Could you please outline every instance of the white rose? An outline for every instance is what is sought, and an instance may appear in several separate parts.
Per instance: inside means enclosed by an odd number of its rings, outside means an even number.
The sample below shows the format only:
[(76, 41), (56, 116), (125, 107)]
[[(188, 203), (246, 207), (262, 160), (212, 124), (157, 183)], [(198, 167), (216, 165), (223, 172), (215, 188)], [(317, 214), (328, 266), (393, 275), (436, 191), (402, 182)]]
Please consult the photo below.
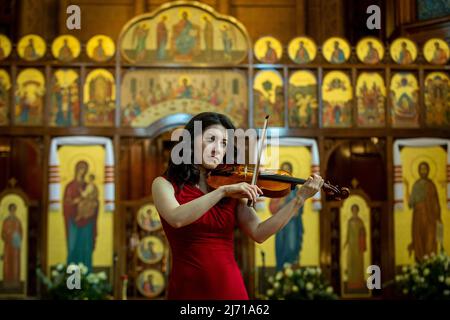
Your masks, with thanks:
[(286, 276), (291, 277), (293, 274), (293, 270), (291, 268), (287, 268), (285, 271)]
[(403, 294), (406, 294), (404, 295), (408, 294), (408, 289), (404, 288), (406, 289), (403, 289)]
[(321, 269), (318, 267), (316, 270), (317, 274), (320, 275), (321, 273)]
[(450, 296), (450, 290), (445, 290), (443, 291), (444, 295), (448, 296), (449, 294)]
[(449, 285), (450, 287), (450, 277), (447, 277), (445, 280), (446, 285)]
[(277, 289), (280, 287), (280, 283), (279, 282), (275, 282), (274, 284), (274, 288)]
[(88, 269), (83, 263), (79, 263), (78, 266), (79, 267), (82, 274), (86, 274), (88, 273)]
[(56, 268), (58, 271), (62, 271), (64, 269), (64, 265), (60, 263), (60, 264), (57, 265)]
[(407, 266), (403, 266), (402, 268), (402, 272), (405, 273), (408, 271), (408, 267)]
[(108, 279), (107, 278), (107, 276), (105, 272), (103, 271), (101, 272), (97, 274), (99, 275), (97, 275), (99, 279), (104, 280)]
[(403, 276), (401, 275), (397, 275), (395, 278), (397, 282), (402, 281), (403, 280)]
[(316, 274), (316, 270), (314, 269), (310, 269), (310, 271), (308, 271), (312, 274), (310, 275), (315, 275)]
[(268, 296), (273, 296), (274, 292), (274, 290), (272, 289), (268, 289), (266, 293), (267, 293)]
[(298, 292), (299, 290), (299, 289), (295, 284), (292, 288), (293, 293), (294, 292)]
[(326, 290), (327, 293), (329, 294), (333, 293), (333, 288), (334, 287), (328, 286)]
[(96, 278), (95, 274), (91, 274), (93, 273), (89, 274), (86, 278), (89, 283), (95, 283)]
[(278, 272), (277, 273), (275, 279), (277, 280), (281, 280), (283, 276), (282, 272), (280, 271)]
[(438, 281), (441, 282), (441, 283), (445, 281), (444, 275), (443, 277), (442, 275), (438, 277)]
[(430, 274), (430, 271), (427, 267), (424, 271), (424, 275), (426, 276)]
[(283, 268), (286, 269), (287, 268), (291, 268), (291, 263), (286, 262), (286, 263), (283, 264)]
[(56, 270), (53, 270), (51, 274), (52, 274), (53, 277), (57, 277), (59, 274), (60, 273)]
[(429, 258), (429, 256), (427, 254), (423, 256), (424, 261), (425, 260), (428, 260)]
[(268, 281), (269, 283), (273, 283), (274, 279), (273, 276), (269, 276)]
[(295, 269), (295, 274), (300, 275), (301, 273), (301, 269), (297, 269), (296, 271)]
[(306, 288), (309, 292), (310, 291), (314, 288), (314, 286), (311, 282), (307, 282), (306, 284)]

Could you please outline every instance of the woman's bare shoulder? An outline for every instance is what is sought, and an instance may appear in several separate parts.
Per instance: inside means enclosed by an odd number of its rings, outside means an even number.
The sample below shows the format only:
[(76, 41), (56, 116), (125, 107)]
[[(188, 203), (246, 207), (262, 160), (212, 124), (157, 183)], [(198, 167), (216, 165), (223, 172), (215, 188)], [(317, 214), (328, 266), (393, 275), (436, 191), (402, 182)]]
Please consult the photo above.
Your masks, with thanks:
[(156, 188), (157, 192), (159, 190), (172, 190), (174, 189), (172, 185), (167, 179), (162, 176), (158, 176), (158, 177), (154, 179), (152, 185), (152, 189), (155, 190)]

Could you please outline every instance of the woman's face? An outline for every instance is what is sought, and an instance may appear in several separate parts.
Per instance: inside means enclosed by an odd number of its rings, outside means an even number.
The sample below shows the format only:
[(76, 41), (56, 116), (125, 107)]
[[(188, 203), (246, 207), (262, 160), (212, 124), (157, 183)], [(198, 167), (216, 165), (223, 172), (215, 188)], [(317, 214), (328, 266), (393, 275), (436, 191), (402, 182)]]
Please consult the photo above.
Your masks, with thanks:
[[(221, 125), (211, 125), (204, 130), (202, 135), (198, 135), (195, 139), (195, 145), (202, 145), (202, 154), (197, 154), (201, 152), (194, 151), (194, 156), (197, 163), (201, 162), (202, 166), (206, 169), (211, 170), (216, 168), (221, 163), (226, 151), (228, 139), (227, 132), (226, 128)], [(200, 161), (198, 160), (202, 157)]]

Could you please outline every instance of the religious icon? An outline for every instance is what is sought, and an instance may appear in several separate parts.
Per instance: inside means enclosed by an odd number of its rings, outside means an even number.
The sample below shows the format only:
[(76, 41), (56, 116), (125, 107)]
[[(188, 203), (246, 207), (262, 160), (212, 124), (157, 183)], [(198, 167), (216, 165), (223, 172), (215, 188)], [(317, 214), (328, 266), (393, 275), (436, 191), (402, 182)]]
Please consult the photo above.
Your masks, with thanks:
[(404, 139), (395, 141), (395, 149), (397, 165), (395, 169), (396, 184), (395, 185), (396, 193), (394, 218), (395, 232), (395, 266), (411, 265), (428, 257), (432, 254), (444, 253), (449, 254), (450, 235), (449, 220), (447, 205), (447, 195), (448, 182), (446, 178), (448, 174), (448, 153), (447, 140), (442, 139), (434, 142), (429, 139)]
[(376, 38), (372, 37), (365, 37), (359, 41), (356, 47), (356, 51), (358, 59), (362, 62), (368, 64), (374, 64), (378, 63), (383, 59), (384, 55), (384, 47), (380, 40)]
[(63, 208), (63, 213), (66, 233), (67, 249), (67, 264), (74, 263), (83, 263), (92, 272), (92, 260), (97, 232), (97, 221), (99, 210), (99, 191), (97, 186), (99, 182), (89, 165), (87, 161), (79, 160), (74, 167), (74, 173), (71, 180), (64, 189)]
[(136, 286), (139, 292), (144, 296), (150, 298), (154, 298), (160, 295), (164, 291), (165, 287), (165, 279), (162, 273), (155, 269), (147, 269), (142, 271), (136, 279)]
[(51, 145), (56, 147), (50, 149), (51, 164), (50, 168), (49, 199), (50, 204), (47, 219), (48, 238), (47, 243), (47, 270), (48, 274), (58, 264), (83, 263), (90, 272), (98, 272), (98, 269), (111, 271), (113, 264), (113, 250), (114, 236), (113, 232), (114, 220), (113, 210), (109, 204), (114, 198), (114, 188), (111, 163), (113, 152), (110, 140), (104, 138), (83, 136), (82, 145), (78, 145), (73, 139), (65, 139), (61, 137), (52, 139)]
[(279, 72), (275, 70), (262, 70), (256, 74), (253, 87), (255, 112), (254, 117), (254, 126), (257, 127), (262, 126), (266, 115), (271, 115), (271, 126), (278, 127), (284, 126), (284, 94), (283, 87), (284, 85), (283, 80)]
[(0, 270), (3, 270), (0, 274), (0, 295), (25, 295), (27, 290), (27, 277), (28, 255), (27, 251), (28, 235), (28, 208), (23, 198), (15, 193), (6, 193), (0, 200)]
[[(320, 231), (319, 222), (320, 198), (316, 197), (309, 200), (300, 208), (293, 209), (291, 219), (286, 226), (268, 241), (260, 244), (256, 242), (254, 250), (255, 264), (257, 276), (261, 281), (257, 281), (258, 291), (262, 292), (264, 281), (268, 275), (266, 270), (280, 268), (284, 262), (293, 263), (297, 266), (320, 266)], [(263, 151), (262, 163), (265, 168), (281, 168), (288, 171), (295, 177), (307, 177), (313, 173), (318, 173), (318, 163), (317, 142), (313, 139), (297, 138), (289, 137), (278, 140), (272, 145), (269, 140)], [(256, 204), (257, 213), (262, 221), (270, 218), (277, 209), (282, 207), (295, 195), (291, 193), (284, 198), (274, 199), (261, 197)]]
[[(157, 46), (156, 44), (157, 58), (159, 60), (163, 60), (167, 58), (168, 56), (167, 48), (169, 37), (169, 31), (166, 24), (167, 20), (167, 16), (163, 15), (160, 19), (156, 26), (156, 34)], [(205, 41), (205, 46), (208, 46), (207, 45)], [(208, 41), (208, 45), (210, 44)], [(210, 40), (209, 37), (208, 40)], [(206, 37), (205, 40), (206, 41)]]
[(69, 62), (75, 59), (79, 56), (81, 50), (81, 46), (79, 40), (75, 37), (71, 35), (60, 35), (53, 41), (51, 49), (54, 57), (63, 62)]
[(390, 91), (391, 110), (392, 122), (393, 127), (418, 127), (418, 117), (419, 104), (418, 99), (419, 89), (416, 77), (413, 73), (398, 72), (391, 78)]
[(140, 241), (137, 252), (139, 257), (142, 262), (149, 264), (153, 264), (159, 262), (163, 258), (164, 252), (164, 245), (162, 241), (158, 237), (154, 236), (147, 236)]
[(322, 47), (322, 53), (327, 61), (334, 64), (340, 64), (346, 62), (350, 56), (351, 50), (349, 43), (345, 39), (338, 37), (331, 37), (325, 41)]
[(107, 61), (114, 56), (115, 50), (115, 45), (113, 40), (109, 37), (105, 35), (95, 35), (88, 40), (86, 47), (86, 51), (89, 58), (95, 61), (99, 62), (103, 62)]
[(317, 47), (315, 43), (312, 39), (308, 37), (303, 36), (301, 37), (297, 37), (291, 40), (288, 46), (288, 55), (292, 61), (298, 64), (303, 64), (312, 62), (315, 58), (317, 53)]
[(303, 128), (316, 126), (318, 122), (318, 103), (317, 98), (318, 90), (316, 77), (313, 72), (303, 70), (292, 73), (289, 79), (289, 88), (288, 95), (289, 93), (288, 106), (288, 115), (289, 127), (299, 127)]
[(0, 126), (8, 125), (9, 121), (8, 120), (8, 116), (9, 112), (8, 111), (10, 99), (11, 80), (9, 75), (7, 71), (3, 69), (0, 69)]
[(39, 59), (43, 57), (46, 51), (46, 44), (43, 38), (39, 36), (34, 34), (30, 34), (25, 36), (20, 39), (17, 46), (17, 50), (20, 57), (25, 60), (30, 61), (34, 61)]
[(255, 44), (254, 49), (255, 57), (260, 61), (264, 63), (272, 64), (277, 62), (281, 59), (283, 51), (282, 45), (281, 45), (280, 41), (273, 37), (269, 36), (265, 36), (258, 39)]
[(40, 70), (33, 68), (22, 69), (17, 78), (17, 84), (18, 88), (15, 94), (15, 125), (41, 125), (43, 118), (44, 101), (45, 93), (45, 80), (44, 76)]
[(153, 123), (165, 117), (179, 113), (195, 114), (209, 111), (222, 112), (228, 115), (237, 125), (241, 126), (247, 123), (247, 117), (246, 107), (248, 99), (246, 74), (237, 70), (170, 70), (155, 69), (151, 70), (135, 70), (126, 72), (121, 83), (122, 125), (136, 127), (148, 127)]
[(115, 102), (115, 81), (111, 72), (105, 69), (93, 69), (88, 75), (84, 87), (84, 102), (86, 107), (84, 115), (84, 123), (88, 126), (112, 126), (114, 122)]
[(365, 127), (380, 127), (385, 125), (385, 110), (386, 90), (384, 81), (381, 75), (375, 72), (362, 72), (358, 77), (356, 89), (357, 106), (358, 114), (358, 126)]
[[(303, 212), (303, 206), (296, 208), (293, 216), (285, 226), (281, 230), (277, 232), (275, 237), (276, 265), (277, 272), (278, 271), (282, 270), (285, 263), (295, 264), (299, 264), (300, 253), (302, 249), (304, 231), (302, 218)], [(297, 185), (286, 197), (280, 198), (274, 198), (270, 200), (269, 209), (272, 214), (276, 213), (293, 199), (297, 196), (298, 188)], [(286, 161), (281, 164), (281, 169), (292, 174), (293, 172), (293, 165), (288, 161)]]
[(246, 58), (250, 41), (244, 27), (232, 18), (215, 13), (212, 9), (201, 4), (193, 2), (188, 4), (162, 7), (150, 16), (143, 17), (126, 25), (119, 36), (119, 47), (125, 60), (131, 63), (157, 64), (161, 65), (174, 63), (186, 65), (199, 63), (204, 64), (237, 64)]
[(412, 236), (412, 240), (407, 249), (410, 256), (414, 253), (416, 261), (422, 260), (425, 255), (429, 255), (433, 253), (437, 254), (437, 230), (442, 223), (441, 210), (437, 189), (432, 176), (430, 180), (430, 164), (426, 161), (421, 161), (417, 167), (418, 177), (410, 190), (410, 181), (404, 178), (406, 199), (409, 208), (413, 210), (412, 225), (411, 230)]
[(206, 60), (211, 61), (214, 57), (214, 28), (213, 24), (212, 19), (209, 18), (208, 15), (204, 15), (203, 18), (204, 22), (203, 33), (203, 37), (205, 48), (204, 50), (205, 54)]
[(187, 10), (182, 10), (180, 19), (172, 27), (171, 47), (172, 51), (175, 61), (192, 61), (193, 57), (200, 55), (200, 40), (201, 32), (200, 25), (194, 23)]
[(134, 28), (132, 38), (133, 36), (134, 49), (134, 53), (135, 61), (138, 62), (145, 60), (146, 56), (146, 43), (149, 32), (149, 28), (147, 24), (143, 23), (138, 25)]
[(366, 269), (371, 264), (370, 225), (370, 209), (367, 205), (366, 201), (360, 195), (355, 195), (348, 198), (341, 209), (340, 215), (341, 231), (341, 289), (343, 297), (359, 297), (370, 296), (370, 291), (367, 287), (367, 276)]
[(439, 126), (446, 127), (450, 126), (450, 83), (449, 78), (444, 72), (432, 72), (426, 76), (425, 81), (424, 103), (426, 108), (426, 122), (428, 126)]
[(390, 46), (390, 53), (391, 57), (396, 63), (405, 65), (413, 63), (416, 60), (418, 51), (416, 44), (412, 41), (406, 38), (397, 38)]
[(11, 42), (8, 37), (2, 34), (0, 34), (0, 60), (3, 60), (7, 58), (10, 54), (12, 50), (12, 46)]
[(449, 58), (449, 45), (443, 40), (438, 38), (429, 39), (425, 44), (423, 48), (423, 53), (426, 60), (430, 63), (438, 65), (442, 65), (446, 64)]
[(77, 72), (72, 69), (59, 69), (54, 72), (52, 79), (51, 96), (51, 117), (50, 124), (53, 126), (60, 126), (65, 127), (78, 125), (79, 121), (80, 111), (79, 88), (79, 77)]
[(323, 80), (322, 89), (323, 103), (324, 105), (322, 114), (323, 127), (349, 127), (352, 123), (352, 102), (353, 96), (351, 83), (348, 75), (340, 71), (332, 71), (327, 73)]
[(137, 215), (137, 221), (140, 227), (145, 230), (150, 232), (158, 230), (162, 227), (158, 212), (157, 212), (155, 207), (153, 204), (149, 204), (140, 208)]

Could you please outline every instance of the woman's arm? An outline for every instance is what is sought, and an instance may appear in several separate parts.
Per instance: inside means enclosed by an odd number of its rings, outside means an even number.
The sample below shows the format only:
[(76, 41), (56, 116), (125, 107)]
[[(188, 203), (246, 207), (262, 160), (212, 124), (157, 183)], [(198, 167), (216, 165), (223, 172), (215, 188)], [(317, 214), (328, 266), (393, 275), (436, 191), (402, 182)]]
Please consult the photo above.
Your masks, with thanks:
[(179, 204), (174, 195), (174, 189), (171, 183), (162, 177), (158, 177), (153, 181), (152, 190), (153, 200), (156, 208), (159, 213), (172, 227), (179, 228), (190, 224), (198, 219), (225, 196), (225, 192), (223, 188), (219, 188), (200, 197), (182, 205)]
[(246, 201), (241, 201), (238, 207), (238, 221), (239, 225), (244, 232), (256, 242), (261, 243), (283, 228), (295, 214), (304, 203), (306, 199), (310, 198), (319, 191), (323, 184), (323, 180), (319, 175), (315, 175), (307, 180), (299, 190), (296, 197), (290, 201), (269, 218), (262, 222), (253, 208), (249, 208), (246, 204)]
[(240, 202), (238, 206), (238, 221), (239, 225), (244, 232), (256, 242), (261, 243), (280, 230), (285, 226), (298, 210), (304, 204), (304, 200), (301, 198), (295, 198), (291, 200), (279, 210), (266, 220), (262, 222), (253, 208), (247, 206), (247, 200), (243, 199)]
[(247, 183), (239, 183), (230, 185), (222, 186), (213, 191), (182, 205), (179, 204), (174, 195), (174, 189), (171, 183), (162, 177), (158, 177), (153, 181), (152, 190), (153, 200), (156, 208), (160, 215), (174, 228), (179, 228), (193, 223), (224, 197), (252, 199), (255, 203), (258, 195), (263, 193), (257, 186), (252, 186)]

